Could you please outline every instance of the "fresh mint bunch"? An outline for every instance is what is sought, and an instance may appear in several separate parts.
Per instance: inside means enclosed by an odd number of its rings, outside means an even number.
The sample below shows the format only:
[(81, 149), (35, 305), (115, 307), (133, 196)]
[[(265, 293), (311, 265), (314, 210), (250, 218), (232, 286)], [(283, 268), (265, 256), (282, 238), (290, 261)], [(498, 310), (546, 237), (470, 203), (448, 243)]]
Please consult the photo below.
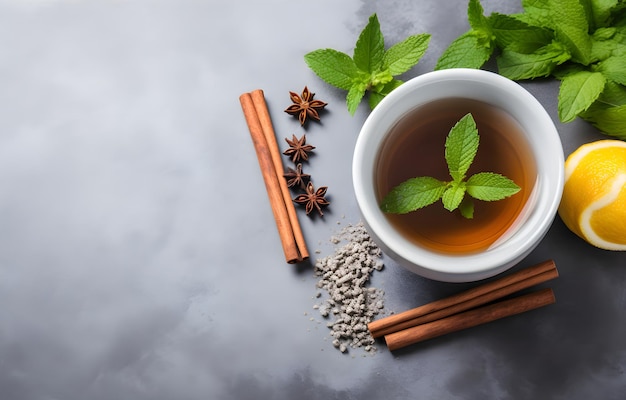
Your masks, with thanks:
[(394, 77), (407, 71), (417, 64), (427, 50), (430, 34), (420, 34), (411, 36), (386, 50), (384, 41), (377, 15), (373, 14), (357, 40), (352, 57), (342, 52), (332, 49), (318, 49), (305, 55), (305, 62), (320, 78), (329, 84), (347, 91), (346, 101), (349, 112), (353, 115), (368, 90), (369, 92), (369, 103), (371, 110), (389, 93), (404, 82)]
[(484, 201), (495, 201), (504, 199), (518, 192), (521, 188), (510, 179), (500, 174), (489, 172), (483, 172), (472, 175), (466, 180), (467, 173), (476, 156), (479, 144), (479, 136), (475, 121), (471, 114), (467, 114), (456, 123), (450, 131), (445, 141), (445, 158), (452, 181), (441, 181), (432, 177), (419, 177), (408, 179), (392, 189), (385, 197), (380, 206), (383, 212), (398, 214), (404, 214), (430, 205), (441, 199), (445, 209), (452, 211), (459, 209), (461, 214), (466, 218), (473, 218), (474, 204), (471, 198)]
[(499, 74), (514, 80), (522, 80), (549, 77), (553, 77), (561, 81), (558, 97), (558, 108), (559, 118), (564, 124), (580, 117), (592, 123), (605, 134), (626, 140), (626, 2), (622, 0), (522, 0), (523, 12), (509, 15), (496, 13), (486, 16), (479, 0), (470, 0), (468, 6), (468, 21), (471, 28), (452, 42), (439, 59), (435, 69), (460, 68), (481, 68), (494, 54)]

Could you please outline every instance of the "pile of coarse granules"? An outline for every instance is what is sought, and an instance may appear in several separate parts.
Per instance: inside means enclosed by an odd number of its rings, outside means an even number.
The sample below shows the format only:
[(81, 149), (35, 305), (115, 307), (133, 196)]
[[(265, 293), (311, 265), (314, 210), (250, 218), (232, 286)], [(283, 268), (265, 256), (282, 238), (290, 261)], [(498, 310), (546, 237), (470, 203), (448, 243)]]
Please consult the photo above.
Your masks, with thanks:
[[(333, 345), (342, 352), (346, 352), (349, 346), (354, 348), (363, 347), (366, 352), (376, 352), (375, 341), (367, 328), (367, 324), (372, 321), (374, 317), (383, 311), (384, 305), (382, 290), (367, 286), (371, 275), (375, 270), (380, 271), (383, 267), (382, 252), (371, 239), (362, 222), (355, 225), (350, 225), (342, 229), (338, 235), (330, 239), (335, 244), (347, 242), (335, 250), (334, 254), (315, 261), (315, 276), (320, 278), (316, 285), (320, 289), (325, 289), (328, 293), (328, 297), (321, 300), (321, 304), (317, 304), (313, 307), (318, 309), (322, 316), (331, 320), (326, 324), (331, 330), (330, 334), (333, 339)], [(321, 292), (316, 295), (321, 298)]]

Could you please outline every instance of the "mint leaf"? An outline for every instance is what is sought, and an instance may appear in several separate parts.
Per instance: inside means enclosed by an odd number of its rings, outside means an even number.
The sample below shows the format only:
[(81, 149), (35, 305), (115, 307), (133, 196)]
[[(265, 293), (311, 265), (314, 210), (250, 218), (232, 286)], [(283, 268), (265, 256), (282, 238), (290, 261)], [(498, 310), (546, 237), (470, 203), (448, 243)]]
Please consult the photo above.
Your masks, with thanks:
[(587, 66), (591, 61), (591, 39), (587, 33), (575, 27), (568, 25), (563, 25), (556, 28), (556, 36), (559, 41), (564, 44), (572, 55), (573, 60)]
[(588, 3), (591, 10), (593, 23), (595, 27), (606, 27), (611, 19), (611, 13), (618, 4), (618, 0), (592, 0)]
[(417, 177), (408, 180), (395, 187), (386, 195), (381, 204), (380, 208), (384, 212), (403, 214), (419, 209), (434, 203), (439, 200), (442, 196), (446, 187), (446, 183), (430, 177)]
[(371, 91), (369, 98), (369, 105), (371, 109), (374, 109), (383, 98), (392, 91), (398, 87), (403, 83), (402, 81), (397, 79), (393, 79), (392, 81), (384, 85), (381, 90), (377, 91)]
[(488, 172), (482, 172), (471, 176), (468, 180), (466, 190), (469, 195), (476, 199), (486, 201), (492, 201), (501, 200), (518, 192), (521, 188), (510, 179), (500, 174)]
[(355, 46), (353, 57), (355, 65), (364, 72), (373, 73), (379, 70), (382, 66), (385, 49), (384, 48), (384, 39), (381, 31), (379, 22), (376, 14), (371, 15), (367, 24), (360, 34)]
[(621, 44), (619, 40), (614, 38), (618, 30), (613, 27), (609, 28), (601, 28), (595, 31), (591, 38), (591, 61), (596, 62), (608, 58), (619, 48)]
[(307, 54), (304, 56), (306, 64), (323, 80), (332, 85), (345, 90), (349, 90), (352, 86), (353, 81), (359, 74), (356, 65), (350, 56), (344, 53), (331, 49), (318, 49)]
[(445, 143), (445, 157), (449, 170), (451, 176), (456, 183), (464, 179), (466, 173), (474, 159), (477, 152), (479, 141), (478, 131), (474, 120), (471, 114), (465, 114), (452, 128), (449, 133)]
[(497, 58), (497, 62), (499, 73), (513, 80), (533, 79), (533, 78), (549, 76), (557, 66), (565, 62), (570, 59), (570, 55), (563, 45), (557, 42), (554, 42), (539, 49), (535, 53), (525, 54), (505, 49), (503, 50), (501, 55)]
[(586, 10), (579, 0), (523, 0), (522, 2), (525, 12), (519, 19), (531, 25), (542, 27), (549, 28), (555, 31), (557, 40), (565, 46), (577, 62), (588, 65), (591, 60), (591, 41), (589, 35), (589, 24)]
[(385, 95), (375, 92), (370, 92), (368, 102), (370, 109), (374, 109), (382, 100), (385, 96)]
[(459, 207), (460, 214), (467, 219), (472, 219), (474, 214), (474, 203), (471, 198), (470, 196), (464, 196), (463, 200), (460, 204)]
[(598, 64), (596, 70), (601, 72), (606, 78), (614, 82), (618, 83), (622, 85), (626, 85), (626, 54), (621, 55), (609, 57)]
[(470, 0), (468, 7), (468, 19), (472, 29), (455, 39), (445, 50), (438, 60), (434, 70), (456, 68), (466, 68), (479, 69), (488, 61), (493, 52), (493, 35), (488, 20), (484, 17), (482, 6), (478, 0)]
[(569, 122), (575, 119), (578, 114), (588, 109), (595, 100), (599, 97), (605, 86), (606, 79), (602, 73), (598, 72), (580, 71), (563, 78), (560, 86), (558, 98), (558, 109), (559, 117), (562, 122)]
[(584, 65), (588, 65), (591, 60), (591, 39), (589, 35), (589, 26), (587, 16), (585, 9), (579, 0), (551, 0), (549, 3), (550, 7), (550, 11), (553, 21), (553, 26), (556, 33), (557, 40), (565, 45), (571, 54), (573, 60)]
[(388, 69), (390, 74), (394, 76), (404, 73), (417, 64), (426, 52), (431, 36), (430, 34), (417, 34), (409, 37), (403, 41), (396, 44), (387, 50), (384, 55), (383, 62), (383, 69)]
[(601, 40), (599, 41), (612, 39), (617, 32), (617, 29), (614, 27), (602, 27), (604, 28), (599, 28), (595, 30), (592, 36), (593, 41), (594, 40)]
[(607, 135), (621, 139), (626, 141), (626, 105), (621, 105), (619, 106), (615, 106), (604, 108), (597, 108), (586, 112), (581, 115), (582, 118), (592, 123), (594, 126)]
[(610, 81), (609, 80), (606, 84), (604, 89), (597, 100), (596, 100), (588, 110), (591, 111), (598, 109), (603, 109), (611, 107), (618, 106), (626, 105), (626, 86), (623, 86)]
[(347, 94), (346, 99), (346, 103), (348, 110), (351, 115), (354, 115), (361, 101), (365, 94), (366, 90), (366, 86), (363, 84), (354, 84), (350, 89)]
[(404, 214), (434, 203), (441, 198), (444, 208), (450, 211), (460, 208), (460, 214), (466, 218), (473, 218), (474, 210), (474, 203), (465, 194), (480, 200), (492, 201), (499, 200), (517, 193), (520, 189), (513, 181), (499, 174), (488, 172), (475, 174), (464, 182), (465, 175), (474, 159), (477, 151), (479, 138), (475, 122), (471, 114), (465, 114), (454, 126), (450, 131), (446, 139), (445, 155), (450, 174), (454, 180), (450, 182), (443, 182), (431, 177), (424, 177), (412, 178), (393, 188), (384, 198), (380, 205), (382, 212)]
[(554, 38), (553, 34), (550, 30), (536, 26), (532, 26), (511, 16), (497, 13), (492, 13), (489, 18), (491, 29), (495, 37), (495, 43), (500, 48), (507, 48), (510, 50), (521, 53), (531, 53), (542, 47), (551, 43)]
[(551, 0), (542, 2), (548, 6), (549, 13), (552, 19), (552, 27), (555, 28), (566, 25), (574, 27), (586, 33), (589, 31), (589, 25), (587, 16), (587, 12), (580, 0)]
[(446, 49), (438, 60), (434, 70), (457, 68), (465, 68), (480, 69), (491, 56), (493, 51), (491, 47), (486, 47), (479, 37), (473, 31), (469, 31), (455, 39)]
[(520, 20), (522, 20), (534, 26), (550, 28), (552, 27), (552, 18), (549, 4), (549, 0), (522, 0), (522, 7), (526, 10), (524, 14), (519, 15)]
[(389, 82), (393, 81), (393, 77), (388, 70), (383, 70), (371, 75), (369, 85), (370, 89), (377, 92), (381, 92), (384, 88)]
[(482, 6), (479, 0), (470, 0), (468, 6), (468, 10), (467, 12), (469, 25), (473, 30), (482, 31), (487, 33), (490, 32), (490, 26), (487, 19), (484, 15), (484, 11)]
[(450, 184), (448, 188), (444, 192), (442, 198), (442, 202), (445, 209), (449, 211), (453, 211), (458, 208), (462, 201), (465, 195), (466, 189), (465, 182), (457, 182), (455, 181)]
[(583, 71), (588, 71), (585, 67), (579, 64), (573, 63), (566, 63), (561, 66), (556, 68), (552, 73), (552, 74), (556, 79), (561, 80), (570, 75)]
[(419, 61), (426, 51), (431, 36), (427, 34), (413, 35), (385, 51), (384, 40), (376, 13), (372, 14), (367, 24), (360, 34), (354, 49), (353, 57), (339, 51), (331, 49), (321, 49), (313, 51), (305, 55), (305, 62), (320, 78), (331, 85), (347, 91), (346, 98), (346, 105), (352, 116), (367, 92), (370, 92), (369, 104), (372, 109), (389, 93), (403, 82), (393, 77), (407, 71)]
[(468, 0), (468, 21), (472, 29), (461, 35), (450, 44), (439, 59), (435, 69), (456, 68), (460, 67), (480, 68), (497, 49), (496, 61), (499, 74), (513, 80), (523, 80), (552, 76), (562, 81), (558, 101), (559, 118), (565, 123), (579, 116), (593, 124), (606, 134), (619, 137), (625, 136), (623, 104), (611, 104), (615, 99), (616, 88), (626, 86), (626, 0), (521, 0), (523, 12), (508, 15), (495, 12), (486, 17), (479, 0)]
[(624, 127), (626, 127), (626, 87), (610, 81), (608, 81), (605, 86), (604, 90), (599, 97), (587, 110), (580, 114), (581, 118), (591, 123), (601, 131), (610, 136), (626, 140), (626, 131)]

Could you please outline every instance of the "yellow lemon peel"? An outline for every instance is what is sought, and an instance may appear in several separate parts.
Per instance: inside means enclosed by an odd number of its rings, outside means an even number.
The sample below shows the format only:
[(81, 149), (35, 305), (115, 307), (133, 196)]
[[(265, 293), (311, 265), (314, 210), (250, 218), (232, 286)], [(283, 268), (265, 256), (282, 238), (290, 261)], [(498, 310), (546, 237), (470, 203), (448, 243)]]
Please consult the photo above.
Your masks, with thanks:
[(592, 245), (607, 250), (626, 251), (626, 142), (618, 140), (607, 139), (585, 144), (576, 149), (567, 159), (565, 163), (565, 184), (562, 199), (559, 208), (559, 215), (568, 228)]

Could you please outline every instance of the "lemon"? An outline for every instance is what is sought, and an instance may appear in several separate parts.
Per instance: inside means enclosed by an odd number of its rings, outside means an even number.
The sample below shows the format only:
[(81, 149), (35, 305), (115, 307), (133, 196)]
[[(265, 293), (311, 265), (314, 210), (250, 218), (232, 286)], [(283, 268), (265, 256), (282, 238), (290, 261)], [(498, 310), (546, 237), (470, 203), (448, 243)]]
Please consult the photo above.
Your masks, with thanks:
[(561, 218), (568, 228), (589, 243), (599, 248), (607, 250), (622, 251), (626, 250), (626, 142), (610, 139), (584, 144), (574, 151), (567, 159), (565, 163), (565, 183), (562, 199), (558, 211)]

